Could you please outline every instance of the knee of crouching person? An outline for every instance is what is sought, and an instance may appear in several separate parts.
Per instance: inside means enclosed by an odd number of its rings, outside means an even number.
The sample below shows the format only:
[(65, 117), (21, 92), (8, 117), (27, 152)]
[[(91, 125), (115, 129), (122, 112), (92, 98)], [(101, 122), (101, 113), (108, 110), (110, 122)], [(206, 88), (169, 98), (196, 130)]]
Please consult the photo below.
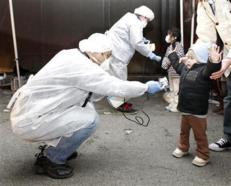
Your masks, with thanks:
[(99, 125), (100, 119), (98, 114), (96, 113), (95, 112), (95, 116), (93, 121), (90, 125), (89, 127), (94, 128), (95, 128)]

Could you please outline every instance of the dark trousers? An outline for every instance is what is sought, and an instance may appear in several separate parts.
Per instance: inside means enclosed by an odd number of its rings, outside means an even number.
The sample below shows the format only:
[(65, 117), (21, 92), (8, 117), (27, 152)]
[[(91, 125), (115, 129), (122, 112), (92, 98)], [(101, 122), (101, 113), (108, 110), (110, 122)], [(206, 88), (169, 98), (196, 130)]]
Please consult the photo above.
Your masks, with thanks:
[(181, 127), (180, 138), (178, 147), (184, 152), (186, 152), (189, 150), (190, 144), (189, 142), (190, 130), (192, 128), (195, 140), (197, 145), (196, 154), (199, 157), (205, 160), (207, 160), (209, 157), (209, 153), (207, 136), (206, 132), (207, 128), (207, 119), (205, 118), (199, 118), (195, 116), (191, 115), (182, 115)]
[(231, 137), (231, 75), (229, 75), (229, 77), (227, 79), (227, 95), (224, 99), (224, 134), (229, 135), (230, 139)]

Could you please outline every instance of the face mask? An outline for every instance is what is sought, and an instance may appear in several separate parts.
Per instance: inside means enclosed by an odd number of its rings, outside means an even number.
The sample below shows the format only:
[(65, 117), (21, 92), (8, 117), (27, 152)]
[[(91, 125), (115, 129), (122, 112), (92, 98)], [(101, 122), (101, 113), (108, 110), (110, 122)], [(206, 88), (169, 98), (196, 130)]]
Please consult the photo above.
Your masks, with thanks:
[(100, 64), (100, 66), (103, 70), (108, 71), (109, 71), (110, 67), (109, 66), (111, 58), (110, 56), (109, 58), (108, 58)]
[(98, 64), (99, 64), (101, 63), (97, 60), (99, 59), (96, 59), (92, 54), (91, 57), (90, 57), (92, 61), (93, 61)]
[(141, 20), (141, 22), (144, 29), (147, 25), (149, 23), (145, 20)]
[(166, 43), (171, 43), (171, 40), (169, 35), (168, 34), (165, 38)]

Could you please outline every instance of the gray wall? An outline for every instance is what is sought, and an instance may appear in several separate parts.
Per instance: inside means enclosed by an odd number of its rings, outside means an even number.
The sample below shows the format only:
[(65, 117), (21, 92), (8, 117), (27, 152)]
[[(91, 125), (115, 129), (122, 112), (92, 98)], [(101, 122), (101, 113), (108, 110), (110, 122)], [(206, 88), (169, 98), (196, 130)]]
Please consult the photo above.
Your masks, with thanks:
[[(144, 31), (144, 35), (149, 39), (156, 43), (157, 48), (156, 53), (163, 55), (166, 48), (164, 40), (165, 35), (168, 28), (174, 26), (179, 26), (179, 4), (178, 0), (64, 0), (21, 0), (19, 1), (14, 1), (15, 20), (18, 45), (20, 66), (32, 72), (37, 72), (42, 66), (48, 62), (55, 53), (64, 48), (70, 48), (77, 47), (80, 40), (87, 37), (92, 33), (97, 32), (104, 32), (108, 29), (122, 16), (128, 11), (133, 12), (134, 8), (144, 4), (151, 8), (155, 14), (155, 19)], [(2, 55), (9, 55), (13, 58), (14, 56), (13, 51), (9, 12), (8, 1), (4, 0), (0, 0), (0, 60)], [(150, 61), (139, 54), (135, 54), (129, 66), (129, 79), (138, 79), (153, 78), (162, 73), (159, 65)]]

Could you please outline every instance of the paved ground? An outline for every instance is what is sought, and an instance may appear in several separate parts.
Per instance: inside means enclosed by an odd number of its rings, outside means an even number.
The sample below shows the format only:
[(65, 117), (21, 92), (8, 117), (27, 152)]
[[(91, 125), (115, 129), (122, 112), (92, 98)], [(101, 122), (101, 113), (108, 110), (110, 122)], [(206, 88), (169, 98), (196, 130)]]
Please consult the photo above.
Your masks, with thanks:
[[(211, 152), (211, 163), (205, 167), (199, 168), (192, 165), (191, 162), (195, 154), (195, 141), (191, 138), (191, 144), (190, 155), (181, 159), (176, 159), (171, 156), (171, 152), (174, 150), (179, 133), (179, 123), (180, 115), (177, 113), (171, 113), (164, 111), (165, 104), (161, 97), (161, 94), (150, 97), (146, 102), (146, 96), (132, 100), (139, 109), (143, 107), (150, 117), (151, 121), (148, 127), (141, 127), (127, 120), (119, 113), (115, 112), (109, 108), (105, 101), (102, 101), (96, 105), (101, 117), (101, 124), (95, 134), (83, 144), (79, 150), (80, 154), (79, 158), (70, 162), (75, 169), (75, 173), (73, 177), (65, 180), (55, 180), (47, 177), (35, 175), (33, 169), (34, 155), (37, 151), (37, 144), (30, 144), (21, 140), (14, 135), (10, 129), (9, 114), (2, 112), (10, 97), (10, 93), (5, 90), (0, 90), (0, 134), (1, 138), (0, 143), (0, 186), (22, 186), (26, 185), (31, 186), (51, 186), (55, 185), (62, 186), (70, 185), (87, 186), (144, 186), (163, 185), (167, 186), (171, 185), (182, 186), (226, 186), (231, 185), (231, 174), (230, 151), (219, 153)], [(210, 110), (209, 114), (208, 137), (210, 142), (222, 135), (222, 116), (214, 114)]]

